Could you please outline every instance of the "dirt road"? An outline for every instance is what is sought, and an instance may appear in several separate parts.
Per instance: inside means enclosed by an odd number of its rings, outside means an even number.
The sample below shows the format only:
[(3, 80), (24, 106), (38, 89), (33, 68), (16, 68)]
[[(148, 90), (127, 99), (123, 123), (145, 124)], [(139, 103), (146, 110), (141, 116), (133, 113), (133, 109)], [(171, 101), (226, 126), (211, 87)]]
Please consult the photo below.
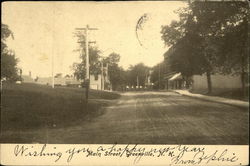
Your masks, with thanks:
[(115, 101), (109, 106), (104, 109), (104, 113), (96, 118), (89, 121), (84, 121), (76, 126), (58, 129), (46, 129), (30, 132), (19, 133), (22, 137), (31, 138), (34, 142), (45, 143), (79, 143), (84, 144), (91, 143), (98, 144), (109, 143), (107, 144), (117, 143), (124, 144), (129, 143), (152, 144), (248, 144), (248, 110), (243, 109), (227, 105), (198, 100), (193, 98), (187, 97), (171, 92), (129, 92), (123, 94), (121, 98)]

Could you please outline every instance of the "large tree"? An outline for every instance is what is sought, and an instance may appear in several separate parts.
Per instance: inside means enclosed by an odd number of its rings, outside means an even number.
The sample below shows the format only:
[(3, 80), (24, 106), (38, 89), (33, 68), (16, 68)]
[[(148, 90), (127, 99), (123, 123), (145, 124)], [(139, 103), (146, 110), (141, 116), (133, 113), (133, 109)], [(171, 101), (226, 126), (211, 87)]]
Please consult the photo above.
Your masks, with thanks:
[(147, 77), (149, 74), (149, 72), (150, 68), (142, 63), (139, 63), (133, 66), (132, 64), (129, 68), (128, 71), (128, 84), (131, 86), (135, 86), (133, 87), (137, 86), (138, 83), (140, 87), (141, 86), (145, 86), (145, 82)]
[[(225, 39), (226, 33), (232, 34), (233, 30), (238, 31), (238, 35), (245, 39), (244, 34), (247, 36), (245, 28), (240, 28), (240, 24), (245, 27), (247, 15), (248, 7), (247, 2), (200, 2), (196, 1), (188, 5), (190, 6), (179, 11), (180, 21), (174, 21), (168, 26), (163, 26), (161, 31), (163, 39), (166, 45), (172, 46), (173, 50), (169, 56), (171, 57), (174, 69), (185, 75), (200, 74), (206, 73), (208, 82), (208, 92), (212, 92), (211, 73), (221, 71), (225, 71), (228, 63), (238, 64), (240, 66), (246, 66), (242, 63), (238, 62), (238, 63), (228, 56), (224, 56), (226, 53), (225, 49), (222, 49), (225, 44)], [(247, 43), (244, 39), (239, 46), (245, 50)], [(244, 59), (242, 54), (238, 53), (233, 55), (239, 59)], [(230, 42), (239, 41), (239, 39), (235, 38)], [(237, 46), (232, 48), (236, 50)], [(232, 70), (230, 71), (234, 72), (237, 70)], [(245, 53), (244, 57), (247, 57)]]
[(211, 63), (213, 68), (218, 72), (225, 74), (241, 74), (242, 80), (242, 88), (244, 93), (245, 89), (245, 76), (248, 69), (248, 40), (249, 10), (249, 6), (248, 2), (244, 1), (233, 1), (227, 2), (212, 2), (202, 3), (200, 2), (192, 3), (193, 18), (197, 18), (197, 29), (200, 33), (203, 40), (203, 45), (204, 55), (207, 60)]
[(11, 36), (12, 36), (13, 39), (13, 34), (11, 30), (9, 29), (8, 25), (4, 24), (1, 24), (1, 79), (5, 78), (6, 80), (11, 81), (15, 81), (18, 79), (17, 68), (18, 59), (16, 57), (15, 59), (15, 54), (13, 50), (8, 49), (6, 42), (6, 39)]
[(231, 13), (231, 17), (225, 21), (222, 30), (222, 36), (220, 40), (221, 41), (218, 45), (218, 54), (220, 55), (218, 59), (218, 64), (219, 72), (226, 74), (233, 74), (241, 76), (242, 88), (244, 94), (245, 92), (245, 83), (249, 81), (248, 79), (249, 71), (249, 36), (250, 38), (249, 31), (250, 22), (249, 13), (249, 3), (245, 2), (231, 2), (230, 5), (231, 6), (230, 10), (227, 8), (223, 9), (225, 13)]
[(126, 85), (126, 74), (123, 68), (118, 65), (120, 64), (118, 64), (120, 60), (120, 55), (114, 52), (108, 56), (108, 57), (103, 60), (105, 66), (108, 66), (108, 74), (110, 81), (113, 90), (123, 90)]

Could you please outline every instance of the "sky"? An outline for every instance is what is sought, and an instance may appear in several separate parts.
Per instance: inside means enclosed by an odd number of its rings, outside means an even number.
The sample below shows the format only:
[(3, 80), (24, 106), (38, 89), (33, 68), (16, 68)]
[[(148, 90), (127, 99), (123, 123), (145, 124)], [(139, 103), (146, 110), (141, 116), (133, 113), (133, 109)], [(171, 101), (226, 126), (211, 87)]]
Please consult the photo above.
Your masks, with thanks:
[[(71, 67), (74, 62), (82, 62), (79, 57), (80, 53), (74, 50), (78, 48), (77, 38), (74, 37), (75, 28), (86, 27), (87, 23), (91, 27), (99, 29), (95, 31), (90, 31), (89, 36), (89, 40), (96, 41), (96, 45), (102, 52), (102, 56), (107, 56), (113, 52), (120, 54), (121, 58), (119, 64), (126, 69), (130, 66), (141, 62), (152, 67), (163, 60), (163, 54), (168, 50), (161, 38), (161, 26), (170, 24), (172, 20), (178, 20), (178, 16), (174, 11), (187, 5), (186, 2), (176, 1), (137, 1), (133, 2), (6, 2), (2, 3), (2, 23), (7, 24), (14, 34), (14, 40), (9, 38), (7, 42), (8, 46), (15, 51), (16, 56), (19, 60), (18, 66), (23, 69), (23, 74), (28, 74), (30, 70), (33, 77), (39, 76), (40, 77), (51, 76), (52, 72), (52, 57), (54, 57), (54, 73), (73, 74)], [(148, 17), (147, 21), (142, 25), (142, 29), (138, 31), (139, 38), (142, 44), (141, 46), (136, 36), (136, 26), (138, 21), (145, 13)]]

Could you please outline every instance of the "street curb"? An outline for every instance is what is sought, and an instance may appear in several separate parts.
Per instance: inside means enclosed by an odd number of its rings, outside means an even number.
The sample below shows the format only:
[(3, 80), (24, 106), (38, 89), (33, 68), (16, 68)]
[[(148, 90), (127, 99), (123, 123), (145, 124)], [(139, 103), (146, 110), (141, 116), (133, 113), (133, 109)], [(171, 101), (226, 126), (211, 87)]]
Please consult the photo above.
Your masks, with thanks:
[[(249, 108), (249, 102), (239, 101), (241, 102), (245, 102), (242, 104), (238, 104), (234, 103), (224, 102), (216, 100), (212, 100), (207, 98), (197, 97), (199, 96), (193, 96), (185, 94), (183, 94), (179, 92), (173, 90), (172, 92), (174, 92), (183, 96), (185, 96), (198, 99), (206, 101), (214, 102), (218, 103), (223, 104), (234, 106), (242, 108)], [(233, 100), (234, 99), (229, 99), (223, 98), (223, 99), (229, 100)], [(221, 98), (223, 97), (215, 97), (217, 98)], [(209, 95), (208, 97), (210, 97)]]

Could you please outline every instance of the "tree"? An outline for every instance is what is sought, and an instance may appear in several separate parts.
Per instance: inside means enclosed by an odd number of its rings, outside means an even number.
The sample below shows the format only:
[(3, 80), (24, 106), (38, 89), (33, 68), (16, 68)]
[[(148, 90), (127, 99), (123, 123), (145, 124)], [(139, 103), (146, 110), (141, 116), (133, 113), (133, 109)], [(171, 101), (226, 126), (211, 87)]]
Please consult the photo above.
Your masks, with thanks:
[[(193, 18), (197, 18), (197, 29), (200, 33), (203, 38), (204, 42), (203, 43), (204, 55), (213, 66), (216, 70), (216, 72), (220, 72), (223, 74), (236, 74), (241, 73), (242, 79), (242, 88), (244, 93), (245, 83), (244, 76), (245, 78), (245, 73), (248, 67), (248, 55), (247, 51), (248, 47), (248, 33), (249, 11), (249, 6), (248, 2), (240, 1), (236, 2), (232, 1), (230, 2), (209, 2), (205, 3), (197, 2), (192, 4)], [(230, 50), (230, 52), (227, 51)]]
[[(76, 33), (76, 37), (77, 36), (80, 49), (79, 49), (81, 53), (80, 58), (82, 61), (79, 63), (74, 63), (72, 67), (72, 68), (74, 71), (74, 76), (79, 80), (83, 80), (85, 79), (86, 71), (86, 61), (85, 44), (85, 36), (78, 33)], [(100, 74), (101, 72), (100, 54), (100, 50), (96, 47), (92, 46), (89, 46), (89, 58), (90, 70), (90, 74)]]
[(110, 65), (117, 64), (117, 66), (120, 60), (120, 55), (114, 52), (112, 53), (108, 56), (108, 57), (104, 59), (104, 63), (109, 63)]
[(231, 17), (224, 23), (223, 30), (223, 37), (221, 37), (221, 42), (218, 46), (219, 48), (217, 53), (221, 55), (218, 61), (219, 71), (224, 74), (231, 74), (240, 75), (241, 77), (243, 95), (245, 96), (245, 83), (248, 82), (249, 68), (249, 28), (250, 24), (249, 15), (249, 4), (246, 2), (235, 2), (230, 4), (230, 11), (226, 10), (226, 13), (231, 13)]
[[(191, 11), (187, 8), (183, 8), (185, 9), (179, 11), (180, 18), (180, 22), (174, 21), (168, 26), (163, 26), (161, 31), (162, 35), (162, 39), (163, 39), (166, 45), (171, 46), (169, 50), (164, 54), (165, 60), (167, 59), (168, 62), (172, 71), (177, 72), (181, 72), (184, 77), (188, 78), (195, 74), (202, 74), (207, 71), (211, 71), (211, 66), (208, 62), (203, 54), (202, 45), (202, 37), (197, 33), (196, 28), (195, 22), (192, 21), (191, 16)], [(211, 92), (211, 86), (209, 86)]]
[(112, 52), (108, 57), (103, 60), (103, 63), (107, 66), (108, 64), (108, 73), (109, 77), (112, 87), (113, 90), (117, 90), (122, 89), (126, 86), (125, 72), (123, 68), (118, 65), (118, 64), (120, 60), (120, 55), (116, 53)]
[[(173, 52), (169, 56), (172, 61), (174, 70), (181, 72), (185, 75), (190, 75), (198, 73), (202, 74), (206, 72), (208, 83), (208, 92), (212, 92), (211, 73), (222, 71), (228, 68), (228, 63), (238, 64), (238, 66), (246, 66), (241, 63), (236, 63), (230, 56), (226, 55), (225, 49), (222, 49), (225, 41), (225, 35), (228, 31), (231, 35), (229, 29), (233, 29), (237, 31), (241, 29), (239, 25), (246, 23), (248, 7), (246, 2), (202, 2), (196, 1), (188, 5), (190, 6), (179, 11), (180, 21), (174, 21), (168, 26), (163, 26), (161, 31), (163, 41), (164, 39), (165, 44), (173, 47)], [(247, 44), (246, 40), (243, 42), (239, 42), (241, 48), (245, 49)], [(237, 34), (245, 39), (242, 35), (246, 35), (246, 27), (245, 30), (243, 30)], [(240, 53), (235, 56), (239, 59), (244, 59)], [(238, 47), (231, 47), (236, 51)], [(239, 39), (234, 38), (234, 41), (239, 41)], [(245, 53), (244, 57), (246, 57)]]
[(146, 78), (149, 73), (149, 69), (151, 69), (142, 63), (139, 63), (133, 66), (131, 65), (128, 70), (128, 81), (127, 81), (130, 86), (135, 86), (133, 87), (137, 86), (137, 82), (139, 85), (140, 86), (145, 86), (145, 84)]
[(15, 58), (15, 54), (13, 50), (9, 50), (6, 43), (6, 40), (10, 35), (13, 39), (13, 34), (11, 30), (9, 29), (8, 25), (4, 24), (1, 24), (1, 79), (5, 78), (6, 80), (10, 81), (14, 81), (18, 80), (17, 67), (18, 60), (19, 59)]

